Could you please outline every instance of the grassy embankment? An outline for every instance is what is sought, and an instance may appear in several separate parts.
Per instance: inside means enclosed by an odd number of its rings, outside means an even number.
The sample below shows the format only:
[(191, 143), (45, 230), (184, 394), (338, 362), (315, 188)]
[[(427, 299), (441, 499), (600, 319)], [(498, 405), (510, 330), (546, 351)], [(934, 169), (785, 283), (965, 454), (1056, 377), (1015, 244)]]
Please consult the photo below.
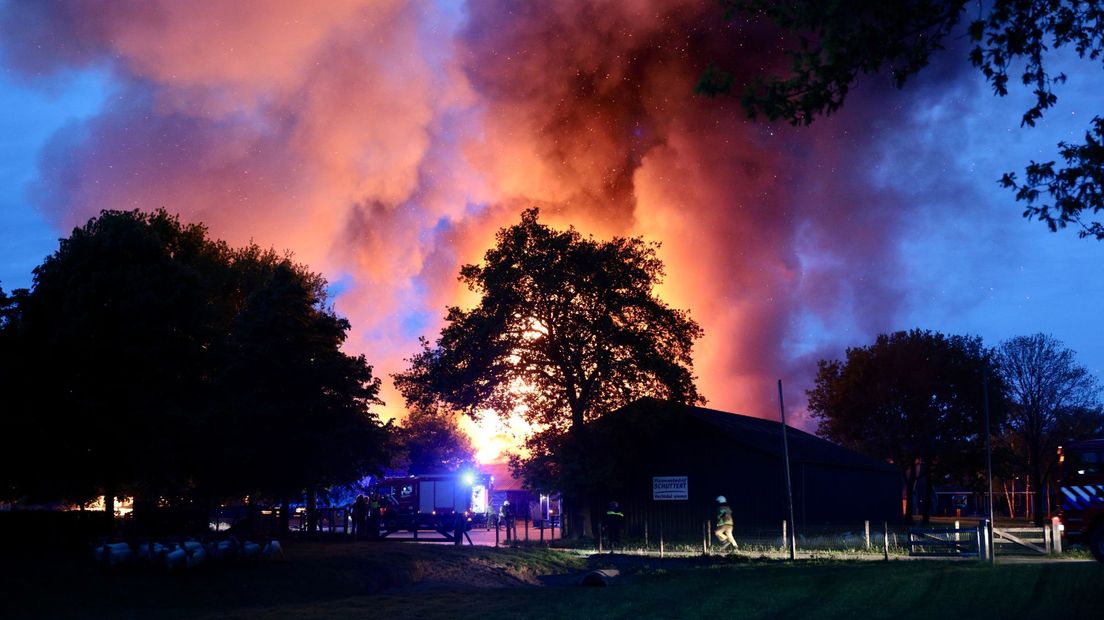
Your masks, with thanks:
[[(779, 618), (1097, 618), (1104, 607), (1104, 568), (1092, 562), (1000, 565), (991, 567), (968, 562), (898, 561), (887, 562), (829, 561), (786, 562), (730, 558), (701, 559), (585, 558), (543, 549), (500, 549), (384, 543), (380, 544), (300, 544), (289, 547), (286, 561), (246, 565), (217, 566), (195, 573), (168, 575), (148, 568), (105, 572), (74, 558), (9, 558), (0, 569), (0, 615), (7, 617), (283, 617), (484, 618), (488, 617), (581, 618), (694, 618), (698, 617)], [(612, 563), (622, 570), (623, 578), (606, 589), (578, 587), (580, 571)]]

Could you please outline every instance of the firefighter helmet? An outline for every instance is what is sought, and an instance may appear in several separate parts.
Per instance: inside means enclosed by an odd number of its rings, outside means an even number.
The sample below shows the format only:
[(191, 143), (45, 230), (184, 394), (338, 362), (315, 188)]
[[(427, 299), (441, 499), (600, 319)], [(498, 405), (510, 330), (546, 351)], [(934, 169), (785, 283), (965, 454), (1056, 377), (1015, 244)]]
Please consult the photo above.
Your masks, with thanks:
[(726, 496), (721, 495), (716, 497), (716, 502), (721, 503), (726, 503), (727, 501), (725, 497)]

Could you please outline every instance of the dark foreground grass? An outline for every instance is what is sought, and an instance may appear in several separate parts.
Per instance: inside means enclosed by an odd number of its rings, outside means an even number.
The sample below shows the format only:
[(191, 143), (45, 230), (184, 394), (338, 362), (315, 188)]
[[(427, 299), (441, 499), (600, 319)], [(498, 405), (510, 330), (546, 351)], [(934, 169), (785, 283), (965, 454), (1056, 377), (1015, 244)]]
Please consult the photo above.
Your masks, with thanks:
[(904, 561), (878, 562), (840, 561), (779, 562), (723, 559), (710, 561), (613, 559), (625, 577), (607, 588), (584, 588), (576, 585), (588, 561), (553, 551), (387, 544), (370, 545), (298, 545), (288, 549), (288, 561), (252, 566), (224, 566), (193, 574), (167, 575), (146, 570), (106, 573), (79, 561), (24, 562), (22, 571), (9, 562), (0, 572), (0, 617), (114, 617), (357, 618), (693, 618), (1042, 618), (1067, 619), (1104, 617), (1104, 568), (1091, 562), (985, 566), (959, 562)]

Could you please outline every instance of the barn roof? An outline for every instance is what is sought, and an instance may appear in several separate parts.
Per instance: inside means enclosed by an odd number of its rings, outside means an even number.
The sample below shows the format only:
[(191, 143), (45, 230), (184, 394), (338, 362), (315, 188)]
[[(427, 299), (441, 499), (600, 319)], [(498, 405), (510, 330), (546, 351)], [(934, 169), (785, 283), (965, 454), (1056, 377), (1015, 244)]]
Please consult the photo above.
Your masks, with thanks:
[[(769, 420), (706, 408), (675, 403), (652, 398), (642, 398), (612, 413), (606, 419), (611, 420), (620, 415), (636, 416), (663, 413), (676, 417), (685, 415), (707, 427), (723, 433), (727, 438), (747, 448), (779, 458), (783, 456), (781, 425), (778, 421)], [(795, 428), (787, 426), (787, 440), (791, 462), (821, 464), (869, 469), (894, 469), (891, 465), (876, 460)]]

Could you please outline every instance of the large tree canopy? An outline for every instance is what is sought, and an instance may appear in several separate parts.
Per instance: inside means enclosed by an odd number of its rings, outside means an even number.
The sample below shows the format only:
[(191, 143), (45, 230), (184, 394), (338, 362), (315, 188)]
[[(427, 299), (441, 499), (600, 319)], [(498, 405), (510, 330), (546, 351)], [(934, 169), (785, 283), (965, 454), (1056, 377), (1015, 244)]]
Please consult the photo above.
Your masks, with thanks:
[[(1074, 352), (1052, 337), (1042, 334), (1020, 336), (1004, 342), (997, 348), (997, 358), (1009, 401), (1007, 427), (1014, 439), (1013, 446), (1018, 460), (1024, 463), (1033, 488), (1040, 491), (1053, 472), (1058, 447), (1062, 442), (1090, 437), (1100, 429), (1104, 416), (1100, 409), (1100, 388), (1091, 373), (1076, 362)], [(1035, 493), (1034, 512), (1036, 524), (1041, 524), (1045, 513), (1042, 493)]]
[(475, 451), (470, 440), (459, 427), (456, 413), (445, 408), (433, 407), (415, 407), (396, 431), (398, 445), (400, 451), (397, 468), (406, 473), (419, 474), (455, 471), (475, 461)]
[(810, 412), (819, 423), (818, 434), (852, 449), (894, 463), (901, 471), (907, 487), (906, 517), (911, 518), (917, 481), (924, 480), (923, 518), (926, 522), (930, 514), (933, 482), (937, 477), (978, 470), (984, 451), (985, 426), (983, 420), (983, 376), (988, 374), (989, 398), (994, 425), (1002, 420), (1001, 379), (993, 370), (992, 353), (982, 346), (980, 338), (948, 336), (935, 332), (914, 330), (880, 335), (872, 346), (847, 349), (845, 360), (821, 360), (814, 388), (808, 392)]
[(208, 238), (204, 226), (183, 224), (163, 211), (152, 213), (106, 211), (72, 233), (34, 272), (34, 289), (16, 296), (17, 311), (6, 311), (1, 340), (6, 364), (17, 355), (23, 383), (16, 392), (34, 397), (20, 399), (1, 416), (22, 467), (9, 491), (20, 496), (82, 501), (93, 495), (131, 494), (150, 501), (252, 495), (286, 498), (310, 487), (350, 481), (384, 460), (385, 431), (368, 407), (377, 401), (379, 382), (362, 356), (351, 356), (339, 351), (350, 325), (325, 305), (325, 280), (283, 256), (251, 246), (238, 251)]
[(560, 232), (538, 222), (538, 209), (525, 210), (519, 224), (498, 231), (495, 246), (486, 253), (483, 264), (463, 266), (459, 279), (482, 297), (474, 309), (448, 308), (447, 324), (433, 347), (423, 340), (423, 350), (411, 359), (408, 371), (395, 376), (397, 385), (410, 403), (438, 401), (476, 416), (485, 408), (501, 412), (520, 412), (541, 430), (528, 443), (534, 460), (542, 459), (542, 468), (555, 472), (541, 484), (566, 491), (558, 446), (583, 432), (584, 424), (645, 395), (686, 403), (703, 403), (693, 382), (691, 350), (702, 329), (683, 311), (668, 307), (652, 291), (664, 275), (655, 244), (636, 238), (614, 238), (606, 242), (584, 237), (575, 228)]
[[(960, 0), (720, 0), (730, 18), (745, 22), (767, 17), (785, 34), (784, 52), (790, 61), (789, 72), (779, 76), (762, 76), (748, 84), (736, 84), (724, 61), (707, 69), (697, 89), (713, 96), (742, 88), (742, 101), (748, 113), (801, 125), (840, 109), (859, 75), (887, 71), (897, 88), (928, 65), (931, 55), (943, 49), (946, 41), (960, 32), (970, 40), (969, 61), (981, 71), (997, 95), (1007, 95), (1010, 82), (1018, 81), (1034, 95), (1033, 103), (1023, 114), (1022, 124), (1032, 126), (1058, 100), (1052, 86), (1064, 82), (1066, 77), (1047, 70), (1047, 52), (1065, 47), (1092, 61), (1100, 60), (1104, 47), (1104, 6), (1098, 0), (994, 0), (985, 4)], [(1024, 217), (1038, 218), (1054, 230), (1071, 224), (1080, 227), (1080, 235), (1104, 239), (1104, 225), (1084, 219), (1104, 209), (1104, 118), (1094, 117), (1083, 144), (1061, 142), (1058, 147), (1067, 166), (1057, 169), (1054, 161), (1029, 163), (1022, 184), (1012, 172), (1000, 179), (1025, 205)]]

